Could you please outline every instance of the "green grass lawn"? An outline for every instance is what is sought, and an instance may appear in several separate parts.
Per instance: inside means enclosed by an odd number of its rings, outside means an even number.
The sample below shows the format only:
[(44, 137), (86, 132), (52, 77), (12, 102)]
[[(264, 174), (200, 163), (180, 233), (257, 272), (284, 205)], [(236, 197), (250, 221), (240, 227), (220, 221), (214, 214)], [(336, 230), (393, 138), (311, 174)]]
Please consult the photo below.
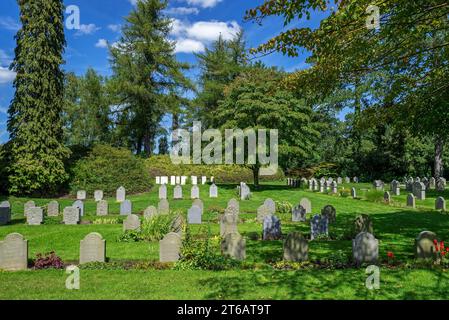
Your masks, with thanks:
[[(0, 272), (0, 299), (377, 299), (447, 299), (449, 291), (448, 273), (443, 270), (392, 268), (383, 267), (381, 271), (381, 289), (373, 293), (365, 288), (365, 269), (280, 271), (272, 269), (268, 263), (282, 260), (282, 241), (264, 242), (254, 239), (254, 234), (261, 234), (262, 226), (254, 221), (256, 211), (266, 198), (297, 204), (302, 197), (308, 197), (312, 202), (313, 213), (319, 213), (322, 207), (331, 203), (337, 210), (337, 223), (330, 226), (331, 240), (313, 241), (309, 243), (309, 259), (322, 260), (339, 250), (350, 256), (352, 251), (351, 238), (347, 235), (356, 216), (363, 213), (371, 215), (374, 225), (375, 236), (380, 240), (380, 256), (383, 261), (388, 251), (392, 251), (401, 263), (414, 262), (414, 240), (421, 231), (428, 230), (435, 232), (441, 240), (449, 239), (449, 215), (432, 210), (435, 198), (443, 193), (430, 192), (426, 201), (417, 201), (418, 209), (405, 208), (406, 193), (404, 189), (401, 196), (394, 197), (391, 205), (363, 200), (357, 200), (291, 188), (279, 183), (263, 184), (259, 191), (254, 191), (251, 200), (240, 203), (241, 216), (244, 222), (239, 225), (239, 232), (247, 238), (247, 263), (255, 265), (254, 270), (204, 271), (150, 270), (81, 270), (81, 291), (70, 291), (64, 288), (66, 272), (58, 270), (15, 272)], [(23, 204), (30, 199), (20, 198), (10, 198), (13, 214), (12, 225), (0, 226), (0, 239), (13, 232), (20, 232), (29, 242), (29, 258), (33, 259), (37, 253), (55, 251), (65, 262), (76, 263), (79, 258), (79, 241), (90, 232), (99, 232), (107, 240), (107, 257), (109, 262), (131, 261), (159, 261), (159, 242), (124, 243), (116, 241), (122, 232), (122, 225), (80, 225), (76, 226), (54, 225), (28, 226), (24, 224)], [(234, 185), (219, 185), (219, 199), (208, 199), (208, 186), (200, 186), (206, 212), (210, 209), (224, 209), (231, 198), (236, 197)], [(128, 196), (133, 204), (133, 213), (141, 213), (150, 205), (157, 205), (158, 191), (154, 190), (150, 193)], [(290, 214), (280, 214), (284, 234), (295, 231), (310, 234), (309, 223), (292, 223)], [(219, 234), (218, 214), (206, 213), (203, 218), (204, 226), (192, 226), (193, 233), (208, 226), (214, 236)], [(171, 210), (178, 209), (186, 213), (191, 204), (191, 200), (170, 201)], [(84, 221), (95, 219), (95, 201), (86, 201)], [(120, 206), (113, 199), (109, 199), (111, 217), (117, 217)], [(74, 199), (59, 199), (61, 208), (72, 204)], [(359, 194), (372, 187), (368, 184), (358, 184)], [(46, 205), (51, 199), (33, 199), (37, 205)], [(184, 198), (190, 197), (190, 186), (184, 186)], [(173, 188), (169, 187), (169, 199), (172, 199)], [(343, 185), (348, 189), (354, 185)]]

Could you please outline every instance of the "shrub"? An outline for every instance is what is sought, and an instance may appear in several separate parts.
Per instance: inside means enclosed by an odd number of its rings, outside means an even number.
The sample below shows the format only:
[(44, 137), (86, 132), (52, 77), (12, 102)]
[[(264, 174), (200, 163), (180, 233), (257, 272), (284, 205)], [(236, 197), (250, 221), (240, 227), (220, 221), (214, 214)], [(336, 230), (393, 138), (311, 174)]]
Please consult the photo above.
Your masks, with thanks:
[(280, 213), (287, 214), (292, 212), (293, 206), (292, 204), (287, 201), (281, 201), (283, 202), (277, 201), (276, 202), (276, 209), (278, 213)]
[(37, 254), (33, 264), (34, 268), (35, 269), (39, 270), (44, 269), (62, 269), (64, 268), (64, 264), (61, 258), (56, 255), (54, 251), (49, 253), (43, 254), (39, 253)]
[(134, 155), (128, 150), (121, 148), (116, 148), (105, 145), (96, 145), (86, 157), (82, 158), (74, 163), (71, 169), (71, 175), (72, 179), (69, 187), (72, 194), (74, 194), (79, 190), (85, 190), (91, 193), (98, 189), (103, 190), (105, 194), (111, 196), (115, 194), (117, 188), (121, 186), (125, 187), (128, 194), (134, 194), (148, 191), (151, 188), (150, 177), (146, 169), (144, 160)]
[(116, 218), (98, 218), (94, 220), (93, 219), (92, 224), (97, 225), (112, 225), (119, 224), (121, 223), (120, 219)]
[(384, 202), (384, 192), (382, 191), (374, 190), (370, 190), (365, 193), (364, 197), (367, 201), (374, 202)]
[(144, 219), (141, 225), (140, 231), (127, 231), (120, 235), (117, 242), (132, 242), (147, 241), (149, 242), (162, 240), (167, 233), (171, 232), (172, 224), (176, 216), (177, 215), (173, 213), (169, 215), (158, 215), (150, 219)]

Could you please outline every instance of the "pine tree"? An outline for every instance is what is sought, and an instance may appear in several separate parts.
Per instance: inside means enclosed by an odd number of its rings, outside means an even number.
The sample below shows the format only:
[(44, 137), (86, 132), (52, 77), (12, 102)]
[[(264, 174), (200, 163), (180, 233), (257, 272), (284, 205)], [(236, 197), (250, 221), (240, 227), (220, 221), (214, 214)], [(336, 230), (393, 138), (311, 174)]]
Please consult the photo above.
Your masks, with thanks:
[(69, 155), (69, 151), (64, 147), (61, 115), (63, 103), (63, 81), (64, 77), (60, 67), (63, 62), (62, 56), (65, 48), (63, 5), (62, 0), (47, 0), (43, 1), (25, 0), (18, 0), (22, 25), (16, 36), (15, 58), (11, 67), (17, 74), (14, 84), (15, 94), (9, 109), (8, 130), (10, 134), (10, 144), (11, 162), (9, 170), (9, 191), (14, 194), (29, 194), (36, 193), (43, 194), (56, 191), (58, 187), (68, 178), (64, 166), (64, 161)]

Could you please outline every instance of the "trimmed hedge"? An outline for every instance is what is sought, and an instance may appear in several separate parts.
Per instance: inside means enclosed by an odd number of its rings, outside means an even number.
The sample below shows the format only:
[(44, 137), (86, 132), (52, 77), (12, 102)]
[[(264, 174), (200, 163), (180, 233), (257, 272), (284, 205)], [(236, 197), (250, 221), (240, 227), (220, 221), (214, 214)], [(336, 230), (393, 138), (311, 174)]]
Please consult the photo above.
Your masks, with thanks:
[[(167, 155), (160, 155), (158, 156), (153, 156), (146, 160), (146, 164), (149, 174), (153, 178), (157, 176), (200, 176), (204, 175), (209, 177), (213, 176), (218, 183), (239, 183), (243, 181), (249, 183), (253, 181), (253, 174), (251, 169), (241, 165), (188, 165), (184, 164), (176, 165), (172, 163), (170, 157)], [(273, 176), (260, 177), (260, 181), (276, 181), (284, 179), (283, 171), (279, 169), (277, 174)]]
[(145, 192), (150, 190), (152, 186), (151, 179), (145, 164), (145, 160), (136, 156), (126, 149), (113, 147), (105, 145), (95, 145), (87, 156), (75, 162), (71, 170), (71, 181), (69, 186), (71, 194), (75, 194), (79, 190), (85, 190), (92, 194), (96, 189), (103, 190), (106, 195), (113, 196), (119, 186), (124, 186), (128, 194), (133, 194)]

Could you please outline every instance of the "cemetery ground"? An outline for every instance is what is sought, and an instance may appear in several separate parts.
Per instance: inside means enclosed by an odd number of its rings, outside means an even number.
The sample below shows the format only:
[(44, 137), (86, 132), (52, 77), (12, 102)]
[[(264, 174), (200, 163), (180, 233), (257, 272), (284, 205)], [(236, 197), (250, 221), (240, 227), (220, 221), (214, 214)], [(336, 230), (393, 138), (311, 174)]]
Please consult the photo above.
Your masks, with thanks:
[[(9, 233), (17, 232), (23, 235), (29, 244), (29, 260), (34, 259), (38, 253), (55, 252), (67, 264), (77, 264), (79, 258), (80, 240), (91, 232), (99, 232), (106, 241), (107, 263), (88, 268), (81, 268), (81, 290), (68, 290), (64, 287), (67, 276), (64, 270), (32, 270), (16, 272), (0, 272), (0, 299), (302, 299), (446, 299), (449, 295), (449, 272), (442, 268), (416, 264), (414, 256), (414, 241), (420, 232), (427, 230), (435, 232), (440, 240), (449, 240), (449, 215), (433, 210), (436, 196), (449, 197), (449, 192), (428, 192), (426, 201), (417, 201), (417, 210), (405, 207), (407, 192), (401, 189), (401, 196), (393, 196), (390, 204), (382, 203), (383, 192), (374, 192), (371, 184), (342, 184), (344, 189), (357, 188), (360, 199), (331, 195), (285, 186), (285, 182), (271, 183), (261, 185), (259, 190), (252, 189), (251, 200), (240, 202), (241, 221), (238, 226), (239, 233), (246, 238), (246, 259), (242, 266), (223, 271), (195, 270), (175, 270), (170, 267), (159, 264), (159, 242), (119, 242), (118, 238), (123, 232), (121, 223), (111, 224), (60, 225), (55, 217), (40, 226), (26, 226), (23, 214), (24, 203), (30, 199), (12, 197), (8, 199), (12, 207), (13, 219), (10, 225), (0, 226), (0, 241)], [(311, 200), (313, 214), (318, 214), (327, 203), (333, 205), (337, 211), (337, 222), (329, 226), (329, 239), (309, 241), (309, 261), (323, 261), (322, 268), (313, 267), (313, 263), (294, 264), (282, 263), (283, 251), (282, 241), (261, 241), (262, 225), (256, 222), (256, 210), (267, 198), (296, 205), (304, 196)], [(361, 214), (369, 214), (373, 222), (375, 236), (379, 241), (380, 275), (380, 290), (368, 290), (365, 285), (367, 276), (364, 267), (342, 266), (343, 261), (350, 261), (353, 237), (350, 233), (355, 217)], [(219, 185), (219, 198), (210, 200), (207, 186), (200, 186), (204, 208), (203, 225), (189, 225), (192, 237), (209, 235), (211, 244), (219, 243), (219, 229), (218, 216), (225, 208), (230, 198), (237, 198), (235, 185)], [(108, 198), (110, 216), (97, 218), (93, 195), (89, 195), (85, 208), (84, 223), (102, 219), (119, 219), (119, 206), (113, 198)], [(158, 191), (156, 186), (152, 192), (127, 197), (133, 203), (133, 213), (141, 213), (150, 205), (158, 205)], [(296, 231), (310, 235), (309, 213), (307, 223), (291, 222), (291, 213), (276, 213), (282, 222), (283, 236)], [(181, 210), (185, 216), (193, 201), (188, 198), (190, 186), (184, 186), (184, 200), (173, 200), (173, 187), (168, 186), (168, 197), (171, 210)], [(72, 204), (74, 199), (58, 199), (61, 209)], [(51, 199), (33, 199), (39, 207), (47, 204)], [(394, 259), (387, 259), (387, 252), (394, 253)], [(127, 263), (134, 267), (126, 268)]]

